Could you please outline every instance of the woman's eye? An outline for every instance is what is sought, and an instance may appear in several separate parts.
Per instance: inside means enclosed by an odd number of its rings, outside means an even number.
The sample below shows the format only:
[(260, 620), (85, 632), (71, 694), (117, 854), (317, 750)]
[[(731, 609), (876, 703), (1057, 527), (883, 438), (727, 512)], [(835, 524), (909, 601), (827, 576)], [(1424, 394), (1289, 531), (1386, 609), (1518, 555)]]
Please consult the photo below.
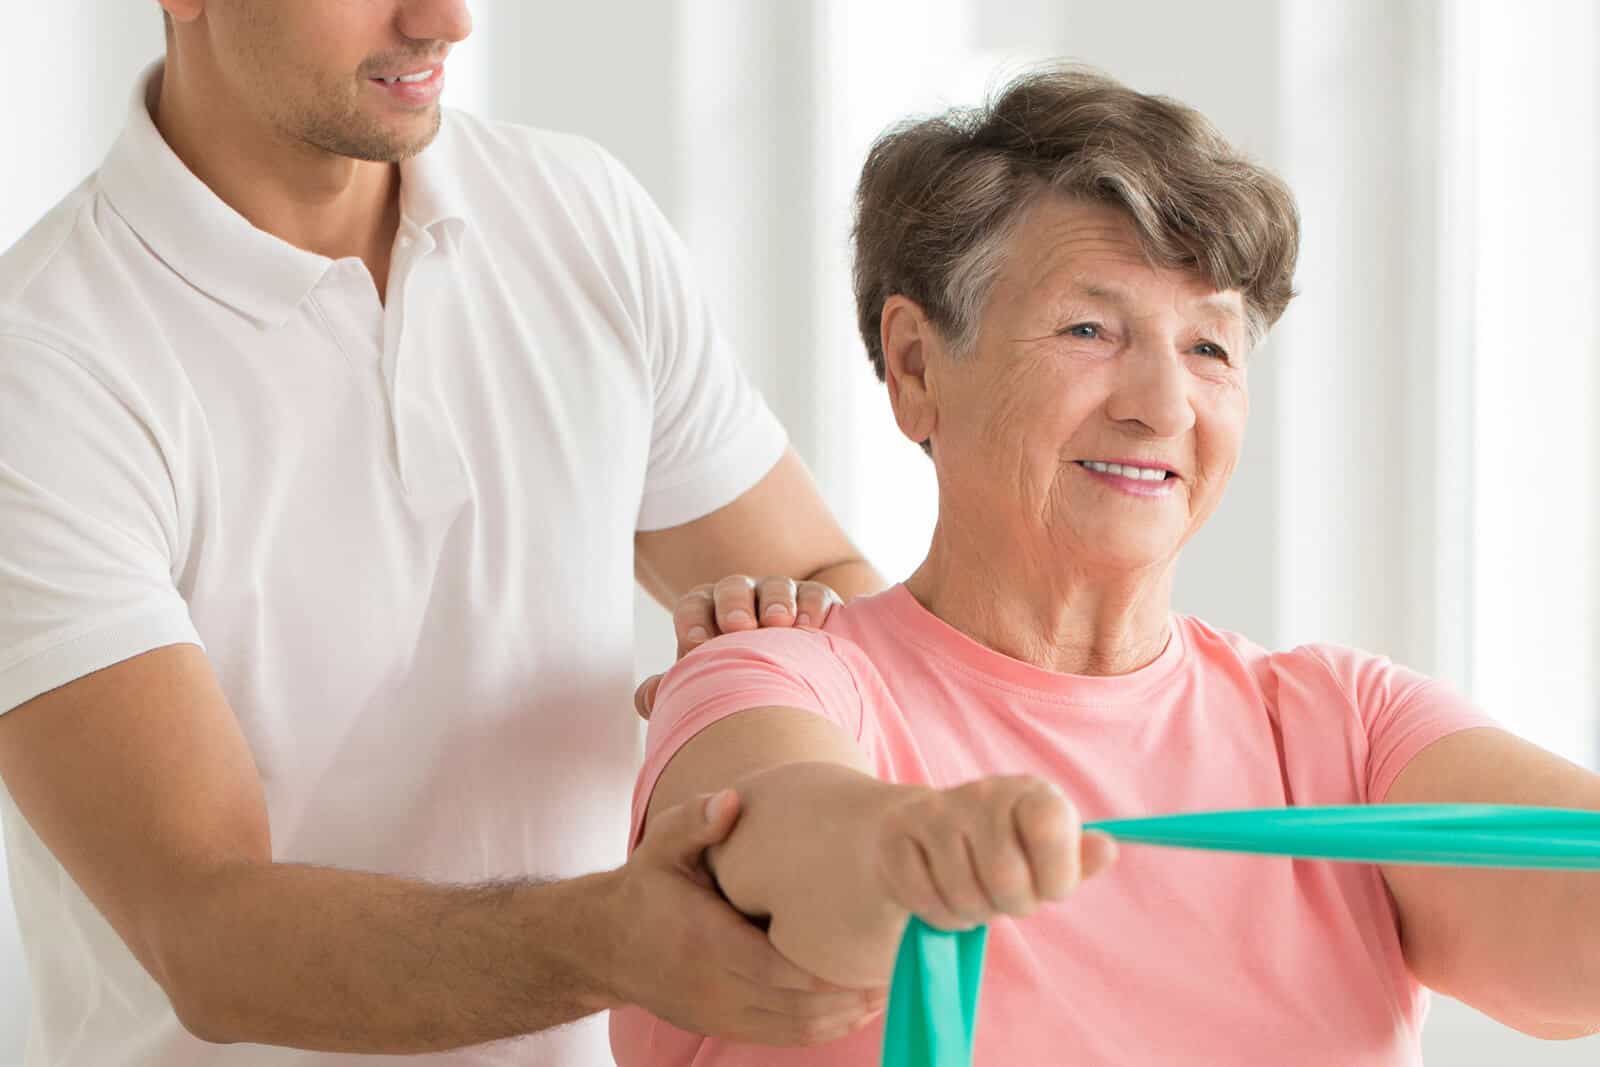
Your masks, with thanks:
[(1098, 323), (1081, 323), (1067, 327), (1062, 333), (1067, 336), (1092, 339), (1099, 336), (1101, 328)]
[(1203, 342), (1195, 346), (1194, 351), (1198, 354), (1213, 357), (1220, 358), (1226, 361), (1229, 357), (1227, 352), (1219, 346), (1208, 342)]

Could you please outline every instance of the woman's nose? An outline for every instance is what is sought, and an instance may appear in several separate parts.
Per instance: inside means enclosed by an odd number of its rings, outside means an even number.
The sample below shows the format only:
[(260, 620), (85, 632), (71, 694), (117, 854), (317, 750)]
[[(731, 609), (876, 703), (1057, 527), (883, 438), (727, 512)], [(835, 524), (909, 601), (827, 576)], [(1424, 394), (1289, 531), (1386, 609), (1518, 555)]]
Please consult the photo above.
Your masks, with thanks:
[(1122, 355), (1107, 409), (1111, 418), (1120, 423), (1137, 423), (1150, 435), (1166, 438), (1180, 436), (1194, 426), (1195, 418), (1190, 395), (1190, 377), (1181, 354), (1145, 348), (1126, 352)]

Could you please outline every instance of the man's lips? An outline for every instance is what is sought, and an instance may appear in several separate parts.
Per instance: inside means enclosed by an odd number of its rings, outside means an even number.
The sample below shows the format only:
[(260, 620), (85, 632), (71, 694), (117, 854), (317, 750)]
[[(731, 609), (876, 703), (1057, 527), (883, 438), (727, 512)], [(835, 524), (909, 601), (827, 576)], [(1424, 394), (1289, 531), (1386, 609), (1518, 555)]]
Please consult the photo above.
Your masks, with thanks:
[(443, 66), (448, 58), (450, 50), (446, 50), (429, 57), (417, 56), (391, 60), (370, 71), (367, 77), (372, 80), (393, 81), (401, 77), (426, 74)]
[(408, 83), (417, 83), (427, 81), (437, 73), (443, 63), (435, 63), (430, 65), (419, 67), (412, 67), (374, 74), (369, 76), (371, 80), (381, 81), (387, 84)]

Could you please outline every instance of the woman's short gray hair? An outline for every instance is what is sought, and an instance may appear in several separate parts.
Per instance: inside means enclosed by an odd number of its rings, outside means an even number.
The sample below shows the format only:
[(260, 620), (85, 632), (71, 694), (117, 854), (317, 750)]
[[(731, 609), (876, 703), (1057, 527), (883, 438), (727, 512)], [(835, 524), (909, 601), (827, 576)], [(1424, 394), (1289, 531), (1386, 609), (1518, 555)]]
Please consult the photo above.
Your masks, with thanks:
[(880, 137), (870, 152), (857, 187), (854, 280), (859, 329), (880, 380), (885, 372), (879, 325), (887, 298), (901, 293), (918, 303), (958, 353), (971, 348), (981, 312), (1015, 226), (1039, 196), (1048, 192), (1113, 204), (1129, 214), (1147, 254), (1159, 265), (1196, 271), (1219, 290), (1238, 289), (1243, 295), (1252, 346), (1275, 323), (1291, 299), (1300, 225), (1293, 197), (1280, 178), (1244, 157), (1198, 112), (1169, 98), (1138, 93), (1097, 72), (1079, 67), (1050, 67), (1026, 74), (1009, 83), (987, 106), (900, 124)]

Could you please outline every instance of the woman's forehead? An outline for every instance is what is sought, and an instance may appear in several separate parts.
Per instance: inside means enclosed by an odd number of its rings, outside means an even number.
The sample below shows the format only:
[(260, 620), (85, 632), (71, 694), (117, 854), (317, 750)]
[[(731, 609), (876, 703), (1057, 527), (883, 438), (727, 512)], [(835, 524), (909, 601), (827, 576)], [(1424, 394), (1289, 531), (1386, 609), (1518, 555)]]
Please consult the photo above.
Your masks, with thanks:
[(1054, 300), (1071, 298), (1132, 308), (1154, 298), (1243, 321), (1243, 295), (1236, 289), (1220, 290), (1197, 271), (1168, 267), (1153, 261), (1141, 243), (1132, 222), (1123, 212), (1108, 207), (1069, 202), (1052, 211), (1041, 212), (1016, 230), (1001, 276), (1009, 275), (1015, 288)]

